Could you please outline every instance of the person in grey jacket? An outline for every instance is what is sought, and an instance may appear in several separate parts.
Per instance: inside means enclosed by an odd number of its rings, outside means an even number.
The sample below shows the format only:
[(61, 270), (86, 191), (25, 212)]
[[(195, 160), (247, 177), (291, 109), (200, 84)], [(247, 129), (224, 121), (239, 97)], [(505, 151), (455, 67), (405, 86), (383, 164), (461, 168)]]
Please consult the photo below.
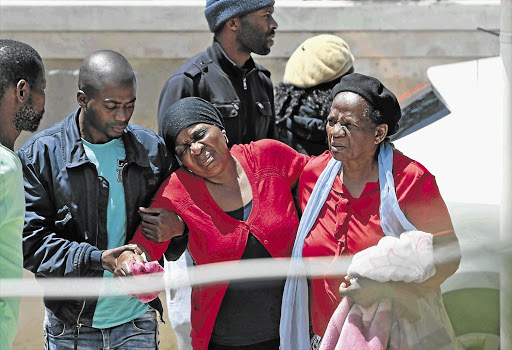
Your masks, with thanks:
[[(147, 206), (160, 184), (177, 166), (175, 159), (167, 151), (162, 139), (152, 131), (129, 123), (133, 113), (136, 99), (136, 79), (132, 68), (128, 61), (116, 51), (96, 51), (84, 59), (80, 68), (77, 97), (79, 108), (62, 121), (35, 135), (16, 152), (21, 160), (25, 180), (26, 210), (23, 238), (24, 267), (34, 273), (36, 278), (53, 277), (96, 277), (111, 278), (116, 267), (116, 258), (122, 253), (136, 248), (126, 244), (131, 238), (140, 222), (139, 207)], [(157, 349), (158, 326), (155, 309), (163, 311), (159, 299), (155, 299), (152, 307), (129, 295), (112, 297), (101, 295), (97, 297), (70, 299), (45, 298), (46, 314), (44, 325), (46, 349), (97, 349), (110, 348)]]

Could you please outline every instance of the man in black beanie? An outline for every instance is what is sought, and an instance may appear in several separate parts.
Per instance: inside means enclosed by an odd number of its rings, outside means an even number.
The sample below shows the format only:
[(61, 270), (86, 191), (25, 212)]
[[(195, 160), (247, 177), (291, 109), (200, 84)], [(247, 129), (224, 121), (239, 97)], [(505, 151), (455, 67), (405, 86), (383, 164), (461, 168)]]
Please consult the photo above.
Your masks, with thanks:
[[(229, 145), (247, 143), (261, 139), (275, 137), (275, 115), (273, 87), (269, 71), (252, 60), (251, 53), (267, 56), (273, 43), (273, 38), (278, 25), (272, 16), (274, 9), (274, 0), (207, 0), (204, 13), (210, 29), (214, 36), (213, 44), (204, 51), (191, 58), (172, 75), (163, 87), (159, 100), (158, 117), (159, 132), (162, 136), (162, 120), (167, 109), (175, 102), (185, 97), (193, 96), (200, 97), (212, 103), (222, 114), (224, 126), (229, 137)], [(184, 350), (190, 349), (190, 290), (182, 289), (178, 291), (167, 291), (169, 318), (177, 336), (179, 349)], [(166, 268), (172, 277), (181, 278), (187, 265), (191, 266), (191, 258), (187, 251), (177, 262), (166, 263)]]
[(163, 87), (159, 101), (158, 118), (159, 131), (161, 134), (162, 118), (168, 107), (181, 98), (191, 96), (200, 97), (212, 103), (222, 114), (227, 133), (230, 137), (230, 145), (242, 143), (247, 143), (264, 138), (274, 138), (275, 120), (273, 89), (269, 71), (252, 60), (251, 54), (268, 55), (278, 25), (272, 16), (274, 9), (274, 0), (207, 0), (204, 12), (210, 29), (214, 34), (213, 44), (205, 51), (191, 58), (172, 75)]

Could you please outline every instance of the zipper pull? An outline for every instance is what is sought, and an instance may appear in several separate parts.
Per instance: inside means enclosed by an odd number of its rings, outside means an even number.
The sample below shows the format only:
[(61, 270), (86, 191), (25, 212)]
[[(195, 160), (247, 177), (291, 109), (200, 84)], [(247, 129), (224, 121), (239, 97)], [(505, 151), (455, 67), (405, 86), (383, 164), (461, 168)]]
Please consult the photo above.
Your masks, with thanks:
[(247, 89), (246, 77), (244, 77), (243, 80), (243, 84), (244, 90), (248, 90)]
[(78, 323), (75, 328), (74, 335), (73, 334), (74, 342), (74, 350), (78, 350), (78, 342), (79, 334), (81, 326), (82, 325)]

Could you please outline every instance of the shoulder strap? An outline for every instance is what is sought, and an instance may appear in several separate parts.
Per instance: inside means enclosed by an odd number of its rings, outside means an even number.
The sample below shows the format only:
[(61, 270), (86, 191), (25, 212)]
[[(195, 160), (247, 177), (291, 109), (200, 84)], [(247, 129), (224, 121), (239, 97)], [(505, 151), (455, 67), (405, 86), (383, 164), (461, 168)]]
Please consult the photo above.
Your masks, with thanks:
[(208, 71), (208, 65), (212, 63), (214, 61), (209, 57), (207, 56), (206, 52), (204, 52), (198, 56), (196, 60), (192, 62), (190, 67), (184, 72), (184, 74), (192, 78), (194, 78), (200, 74), (202, 75)]

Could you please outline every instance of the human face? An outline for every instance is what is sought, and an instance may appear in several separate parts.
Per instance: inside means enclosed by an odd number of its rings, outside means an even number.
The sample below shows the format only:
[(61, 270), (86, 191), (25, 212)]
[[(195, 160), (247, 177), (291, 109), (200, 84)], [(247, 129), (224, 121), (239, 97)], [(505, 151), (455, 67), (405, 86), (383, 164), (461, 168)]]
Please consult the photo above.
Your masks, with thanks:
[(341, 92), (335, 98), (332, 104), (331, 110), (327, 120), (326, 130), (328, 138), (329, 149), (335, 159), (345, 162), (372, 160), (377, 150), (377, 146), (382, 140), (380, 129), (369, 117), (365, 111), (369, 109), (369, 105), (363, 98), (356, 94), (351, 92)]
[(14, 119), (14, 124), (17, 131), (24, 131), (35, 132), (38, 128), (41, 120), (45, 111), (44, 109), (45, 105), (45, 92), (46, 84), (44, 68), (41, 63), (41, 71), (35, 82), (30, 86), (30, 90), (28, 98), (16, 112)]
[(237, 35), (237, 40), (240, 45), (242, 50), (250, 54), (252, 52), (261, 55), (267, 55), (270, 51), (270, 49), (274, 42), (275, 31), (278, 26), (272, 15), (274, 11), (274, 6), (269, 6), (250, 13), (239, 18), (241, 26), (240, 31)]
[(89, 142), (96, 144), (106, 143), (114, 139), (121, 137), (133, 114), (135, 105), (136, 96), (136, 88), (135, 81), (119, 84), (103, 82), (102, 87), (89, 96), (79, 90), (78, 97), (79, 103), (82, 108), (82, 113), (80, 119), (80, 131), (83, 138)]
[(206, 179), (211, 179), (221, 174), (225, 167), (229, 155), (229, 151), (225, 137), (225, 131), (213, 125), (203, 123), (199, 123), (191, 126), (181, 131), (178, 135), (175, 142), (175, 150), (176, 154), (183, 164), (186, 167), (193, 173)]

